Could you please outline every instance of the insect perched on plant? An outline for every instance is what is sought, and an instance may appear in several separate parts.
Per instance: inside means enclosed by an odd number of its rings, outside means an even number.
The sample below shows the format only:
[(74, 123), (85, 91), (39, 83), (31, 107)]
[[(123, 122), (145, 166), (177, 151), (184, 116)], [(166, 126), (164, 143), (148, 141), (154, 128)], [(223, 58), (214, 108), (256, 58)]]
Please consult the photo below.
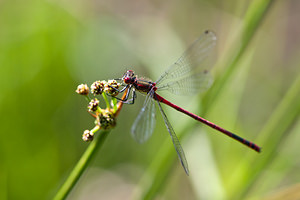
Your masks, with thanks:
[[(132, 70), (128, 70), (123, 76), (122, 78), (115, 80), (122, 80), (124, 86), (121, 90), (115, 89), (119, 92), (122, 92), (128, 89), (127, 96), (123, 99), (123, 103), (128, 103), (133, 104), (136, 97), (136, 90), (147, 95), (143, 106), (131, 129), (131, 133), (136, 140), (141, 143), (146, 141), (152, 134), (155, 126), (155, 102), (156, 102), (163, 117), (165, 124), (170, 135), (175, 148), (182, 165), (186, 173), (189, 174), (188, 166), (184, 152), (176, 135), (165, 113), (162, 108), (161, 103), (163, 103), (199, 121), (240, 142), (250, 148), (260, 153), (261, 148), (255, 144), (232, 133), (203, 118), (192, 113), (174, 104), (157, 94), (158, 91), (166, 90), (175, 94), (180, 94), (184, 95), (191, 94), (196, 94), (210, 87), (212, 81), (209, 71), (212, 66), (207, 66), (204, 62), (213, 49), (216, 43), (216, 37), (214, 33), (210, 31), (205, 31), (186, 51), (181, 57), (162, 74), (158, 80), (154, 82), (150, 80), (136, 76)], [(129, 99), (129, 96), (132, 91), (132, 99)]]

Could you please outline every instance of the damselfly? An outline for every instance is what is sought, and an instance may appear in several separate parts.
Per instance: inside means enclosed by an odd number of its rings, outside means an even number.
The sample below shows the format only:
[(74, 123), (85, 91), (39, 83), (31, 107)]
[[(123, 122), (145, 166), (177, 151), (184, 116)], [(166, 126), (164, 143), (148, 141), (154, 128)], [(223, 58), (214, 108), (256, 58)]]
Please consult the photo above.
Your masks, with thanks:
[[(186, 173), (189, 174), (188, 166), (184, 152), (176, 135), (161, 105), (163, 103), (211, 127), (240, 142), (250, 148), (258, 152), (261, 150), (259, 146), (224, 129), (209, 121), (186, 110), (172, 103), (156, 93), (162, 90), (166, 90), (175, 94), (185, 95), (196, 94), (210, 87), (212, 81), (209, 71), (212, 66), (205, 65), (205, 61), (207, 57), (213, 49), (216, 43), (216, 37), (214, 33), (210, 31), (205, 31), (186, 51), (181, 57), (162, 74), (158, 80), (154, 82), (150, 80), (136, 76), (132, 70), (127, 71), (120, 80), (123, 80), (124, 88), (119, 92), (122, 92), (128, 89), (127, 97), (122, 101), (133, 104), (136, 96), (135, 90), (147, 95), (143, 106), (132, 127), (131, 132), (134, 138), (140, 143), (144, 142), (152, 135), (155, 125), (155, 102), (156, 102), (163, 117), (165, 124), (170, 135), (175, 148), (182, 165)], [(132, 99), (129, 99), (129, 95), (132, 90)]]

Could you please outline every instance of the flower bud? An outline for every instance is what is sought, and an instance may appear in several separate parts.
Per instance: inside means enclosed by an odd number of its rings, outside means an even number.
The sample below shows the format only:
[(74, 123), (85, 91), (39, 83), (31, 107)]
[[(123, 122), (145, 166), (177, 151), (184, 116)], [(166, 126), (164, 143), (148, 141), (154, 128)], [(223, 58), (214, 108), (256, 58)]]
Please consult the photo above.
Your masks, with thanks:
[(92, 99), (89, 103), (88, 107), (89, 111), (94, 112), (98, 109), (99, 104), (99, 100), (95, 98), (96, 99)]
[(95, 81), (91, 86), (91, 92), (95, 95), (101, 95), (104, 89), (104, 85), (106, 84), (106, 81)]
[(82, 136), (82, 138), (85, 142), (92, 141), (94, 137), (94, 133), (89, 131), (90, 130), (85, 130)]
[(105, 92), (111, 95), (111, 96), (115, 96), (119, 94), (119, 92), (118, 88), (120, 87), (120, 83), (119, 83), (115, 80), (108, 80), (108, 81), (105, 85), (104, 92)]
[(103, 129), (108, 129), (114, 127), (116, 124), (116, 120), (114, 116), (110, 111), (106, 110), (103, 114), (102, 113), (99, 119), (100, 125), (100, 127)]
[(89, 86), (88, 88), (87, 84), (82, 84), (78, 85), (76, 92), (77, 93), (81, 95), (88, 95), (89, 93)]

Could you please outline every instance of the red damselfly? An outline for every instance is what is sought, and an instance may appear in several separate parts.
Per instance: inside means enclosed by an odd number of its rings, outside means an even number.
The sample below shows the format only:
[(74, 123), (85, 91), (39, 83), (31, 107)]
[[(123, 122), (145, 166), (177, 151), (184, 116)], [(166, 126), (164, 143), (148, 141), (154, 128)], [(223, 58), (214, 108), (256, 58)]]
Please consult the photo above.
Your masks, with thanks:
[[(182, 165), (186, 173), (189, 174), (188, 166), (184, 152), (176, 135), (165, 113), (162, 108), (161, 103), (163, 103), (185, 114), (238, 141), (250, 148), (258, 152), (261, 150), (259, 146), (228, 131), (201, 117), (194, 114), (170, 102), (158, 94), (157, 91), (166, 90), (176, 94), (181, 94), (185, 95), (190, 94), (196, 94), (210, 87), (212, 81), (209, 71), (212, 65), (206, 65), (207, 56), (211, 53), (216, 43), (216, 37), (214, 33), (210, 31), (205, 31), (186, 51), (180, 58), (163, 73), (157, 81), (153, 82), (150, 80), (136, 76), (132, 70), (127, 71), (122, 78), (124, 87), (120, 92), (124, 91), (128, 88), (127, 96), (123, 102), (133, 104), (136, 96), (135, 91), (138, 91), (147, 95), (143, 106), (131, 129), (131, 133), (136, 140), (141, 143), (146, 141), (151, 136), (155, 126), (155, 100), (163, 117), (163, 118), (168, 131), (170, 135), (175, 148)], [(132, 90), (132, 99), (128, 99), (131, 92)]]

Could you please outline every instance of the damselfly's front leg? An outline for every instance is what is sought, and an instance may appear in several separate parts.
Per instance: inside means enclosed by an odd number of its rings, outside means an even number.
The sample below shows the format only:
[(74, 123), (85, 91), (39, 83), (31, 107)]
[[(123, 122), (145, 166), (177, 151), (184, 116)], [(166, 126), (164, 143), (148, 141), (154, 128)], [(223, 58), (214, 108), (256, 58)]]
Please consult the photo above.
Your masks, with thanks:
[[(106, 94), (109, 96), (113, 98), (116, 98), (117, 100), (122, 102), (126, 104), (134, 104), (134, 101), (137, 96), (136, 95), (135, 89), (131, 87), (133, 86), (131, 85), (126, 85), (125, 87), (120, 90), (117, 89), (111, 86), (108, 86), (119, 92), (120, 93), (124, 92), (128, 87), (128, 93), (127, 91), (126, 95), (124, 99), (121, 99), (117, 97), (113, 96), (109, 94)], [(130, 99), (128, 99), (131, 92), (132, 89), (132, 98)]]

